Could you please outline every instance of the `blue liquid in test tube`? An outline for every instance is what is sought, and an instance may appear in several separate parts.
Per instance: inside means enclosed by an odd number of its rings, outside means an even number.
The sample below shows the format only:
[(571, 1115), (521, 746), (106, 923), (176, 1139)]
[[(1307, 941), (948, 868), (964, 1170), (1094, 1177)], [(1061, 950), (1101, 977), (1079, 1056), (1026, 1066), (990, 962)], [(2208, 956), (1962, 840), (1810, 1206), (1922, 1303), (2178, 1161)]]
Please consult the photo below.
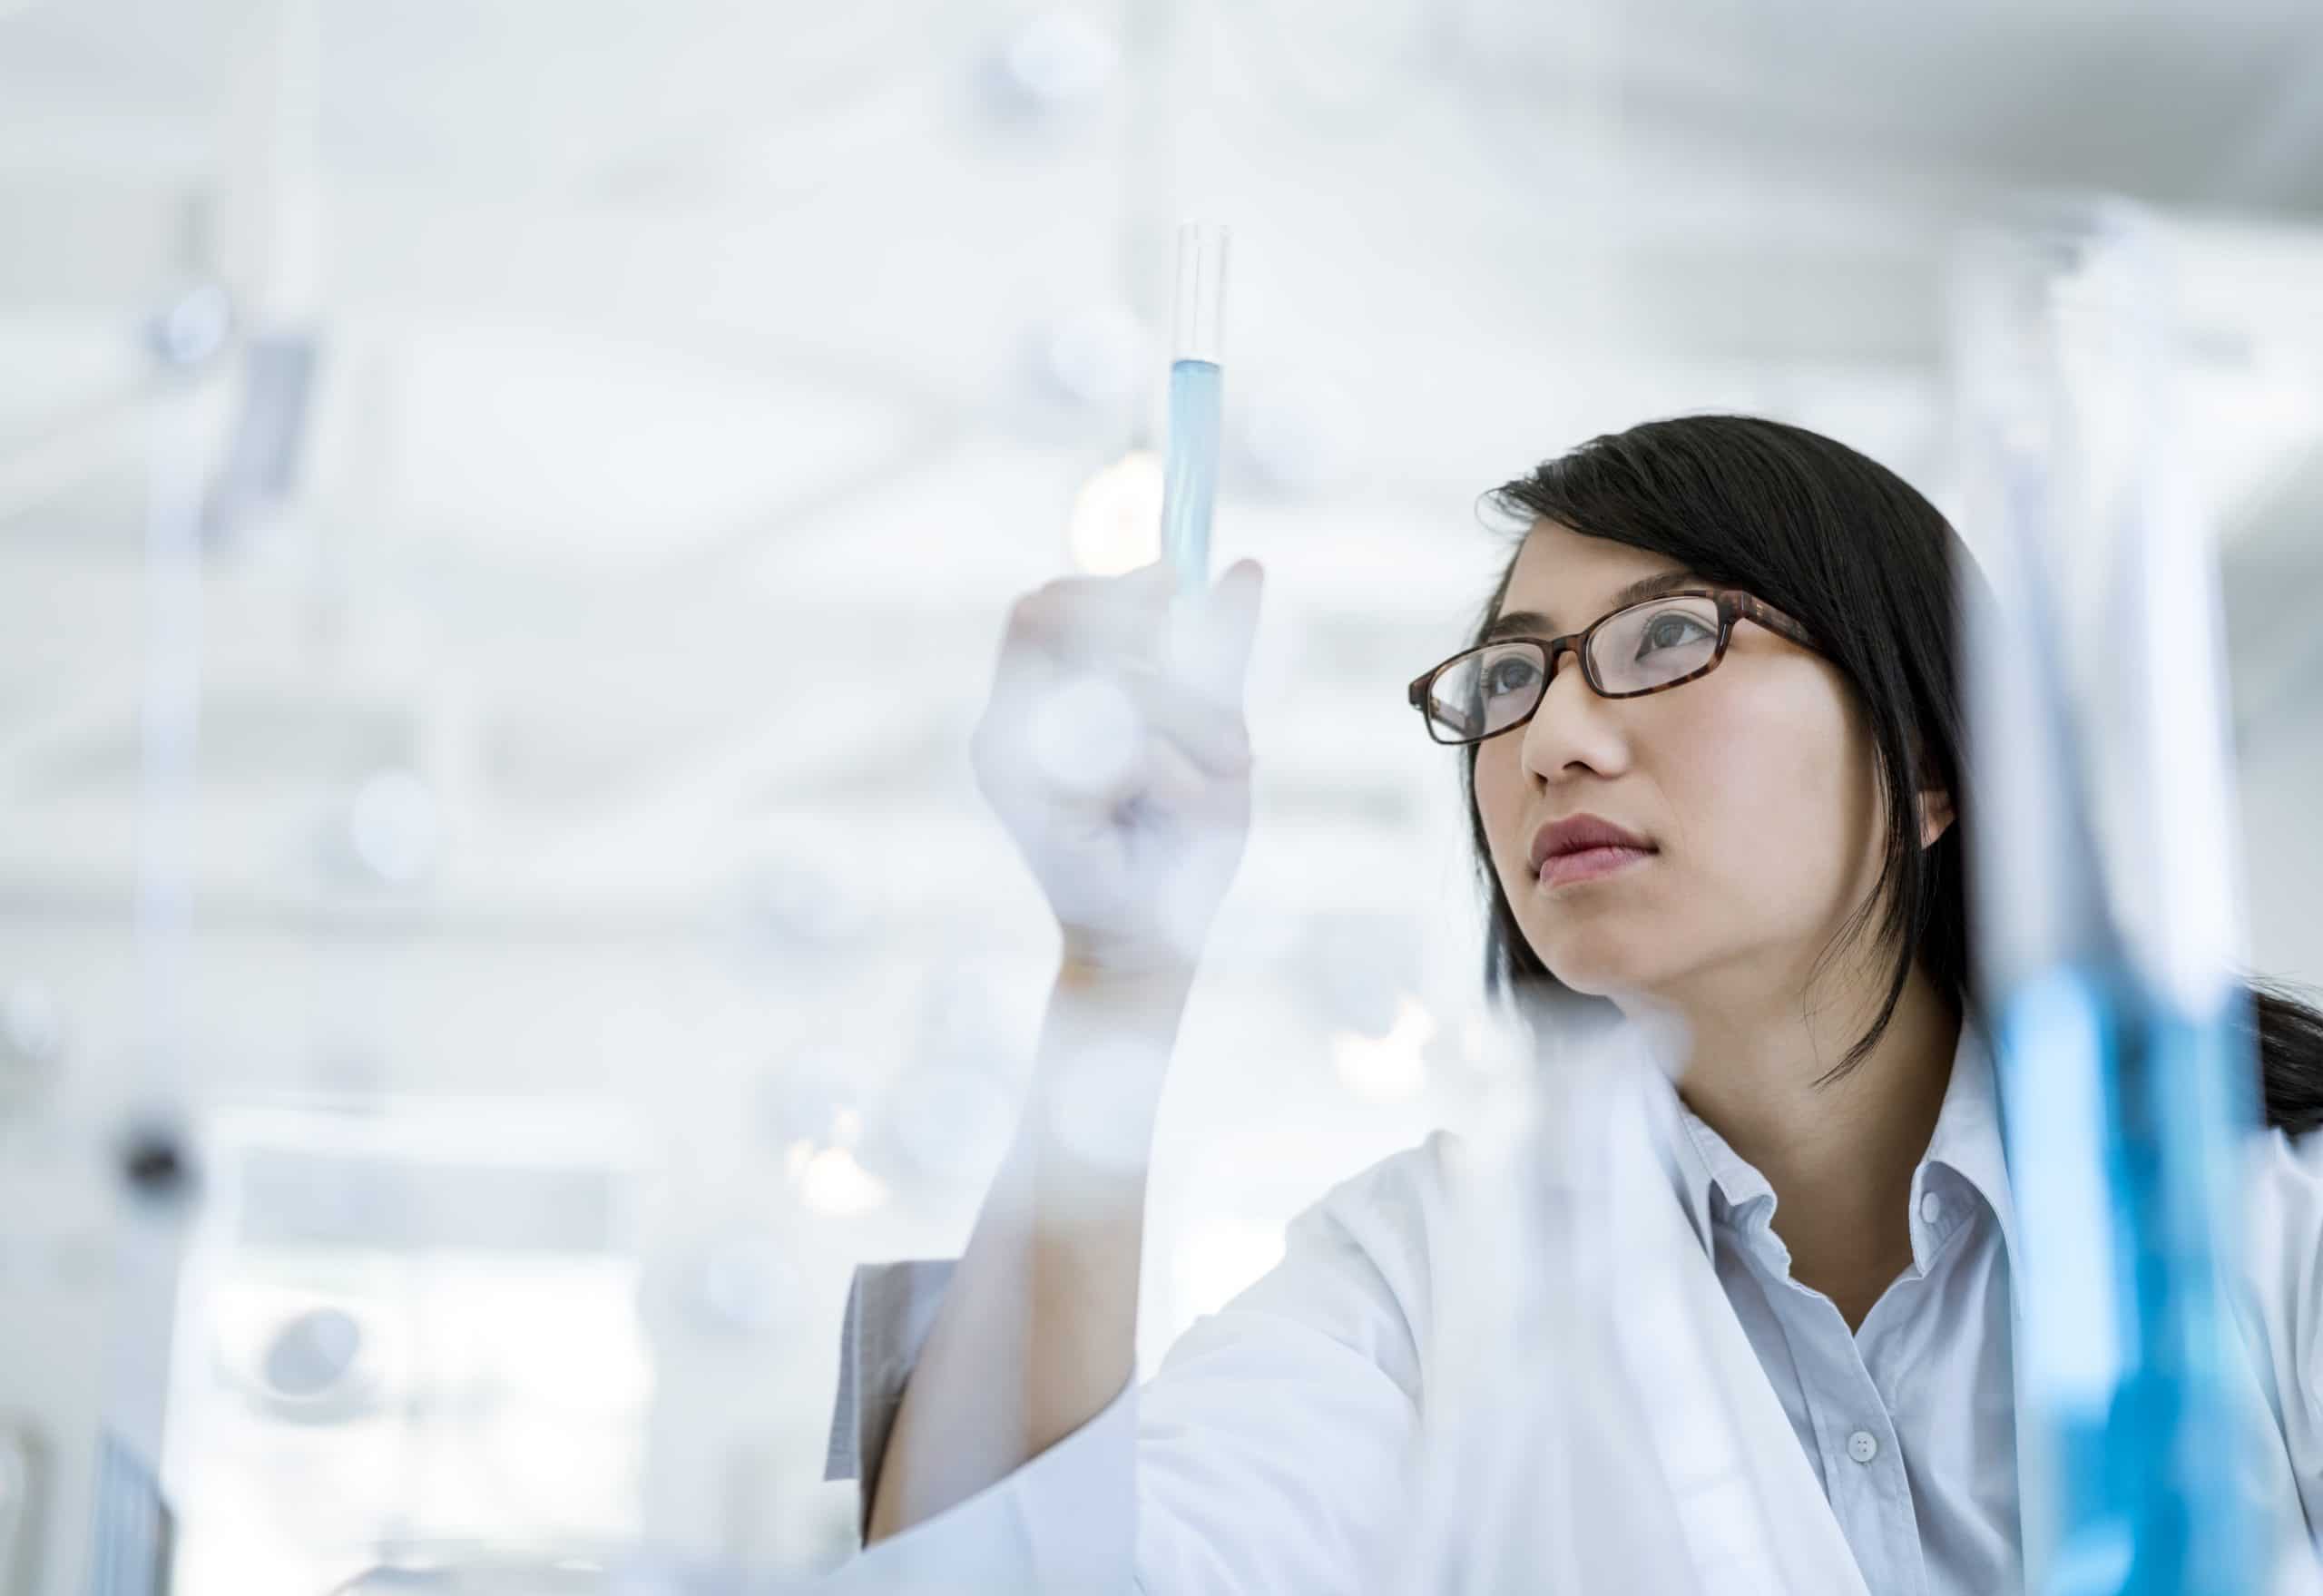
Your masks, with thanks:
[(1217, 485), (1222, 396), (1220, 342), (1227, 232), (1221, 225), (1186, 223), (1179, 229), (1162, 522), (1162, 550), (1176, 573), (1181, 591), (1199, 591), (1208, 584), (1211, 530)]
[(1199, 588), (1206, 583), (1220, 431), (1222, 371), (1214, 361), (1179, 357), (1171, 367), (1167, 456), (1164, 485), (1163, 546), (1184, 588)]

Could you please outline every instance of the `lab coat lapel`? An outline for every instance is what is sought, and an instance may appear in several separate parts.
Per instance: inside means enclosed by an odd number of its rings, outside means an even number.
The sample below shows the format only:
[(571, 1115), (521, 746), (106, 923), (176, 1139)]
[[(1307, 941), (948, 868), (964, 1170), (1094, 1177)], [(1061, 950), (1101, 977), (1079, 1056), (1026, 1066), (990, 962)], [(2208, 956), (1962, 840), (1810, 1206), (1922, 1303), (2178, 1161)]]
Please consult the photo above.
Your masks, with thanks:
[(1623, 1339), (1642, 1389), (1658, 1396), (1648, 1407), (1666, 1473), (1681, 1496), (1681, 1521), (1691, 1540), (1706, 1532), (1713, 1543), (1695, 1545), (1698, 1566), (1760, 1569), (1759, 1580), (1721, 1587), (1867, 1596), (1864, 1579), (1833, 1512), (1684, 1209), (1683, 1184), (1671, 1136), (1674, 1097), (1645, 1072), (1657, 1067), (1645, 1062), (1631, 1075), (1635, 1089), (1626, 1094), (1637, 1134), (1615, 1137), (1616, 1155), (1634, 1161), (1612, 1180), (1625, 1249), (1638, 1276), (1634, 1318), (1646, 1334)]

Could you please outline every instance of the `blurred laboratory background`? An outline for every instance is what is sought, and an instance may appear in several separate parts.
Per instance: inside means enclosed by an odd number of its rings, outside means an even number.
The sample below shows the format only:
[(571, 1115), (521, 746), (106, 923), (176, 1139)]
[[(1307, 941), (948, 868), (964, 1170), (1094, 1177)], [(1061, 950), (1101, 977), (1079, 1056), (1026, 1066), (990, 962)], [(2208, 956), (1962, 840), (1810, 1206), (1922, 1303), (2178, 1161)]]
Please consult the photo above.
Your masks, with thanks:
[(974, 790), (965, 749), (1011, 598), (1060, 573), (1122, 571), (1154, 555), (1171, 228), (1189, 214), (1233, 227), (1218, 563), (1257, 554), (1270, 575), (1250, 694), (1260, 810), (1164, 1107), (1141, 1337), (1147, 1356), (1270, 1263), (1284, 1219), (1340, 1177), (1458, 1117), (1493, 1066), (1478, 1020), (1479, 920), (1450, 755), (1426, 742), (1402, 684), (1457, 646), (1503, 555), (1476, 495), (1583, 437), (1664, 413), (1731, 407), (1801, 422), (1864, 449), (1952, 506), (1945, 272), (1964, 227), (2024, 191), (2114, 193), (2154, 208), (2181, 265), (2181, 441), (2222, 542), (2255, 965), (2321, 978), (2323, 706), (2323, 17), (2309, 0), (1858, 7), (1827, 0), (786, 1), (0, 0), (0, 1589), (63, 1595), (40, 1574), (90, 1556), (172, 1563), (183, 1596), (318, 1596), (373, 1569), (494, 1560), (579, 1578), (626, 1547), (701, 1565), (813, 1572), (853, 1546), (853, 1488), (820, 1481), (845, 1288), (854, 1262), (955, 1251), (1007, 1132), (1055, 945), (1040, 896)]

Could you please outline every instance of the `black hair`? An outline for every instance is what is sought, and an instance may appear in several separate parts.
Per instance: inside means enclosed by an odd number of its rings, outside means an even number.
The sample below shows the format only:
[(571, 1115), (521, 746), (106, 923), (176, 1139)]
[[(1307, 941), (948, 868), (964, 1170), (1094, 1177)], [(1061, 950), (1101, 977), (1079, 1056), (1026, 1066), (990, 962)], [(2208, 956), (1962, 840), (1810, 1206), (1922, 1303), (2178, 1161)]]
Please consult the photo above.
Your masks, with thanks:
[[(1968, 553), (1941, 513), (1899, 476), (1856, 450), (1804, 428), (1745, 416), (1703, 415), (1654, 421), (1596, 438), (1486, 494), (1487, 504), (1530, 527), (1536, 519), (1669, 557), (1712, 583), (1745, 588), (1803, 624), (1853, 690), (1869, 731), (1887, 818), (1881, 870), (1873, 891), (1825, 952), (1826, 961), (1877, 923), (1877, 945), (1897, 950), (1877, 1016), (1824, 1080), (1857, 1068), (1887, 1030), (1916, 962), (1955, 1013), (1965, 1015), (1971, 984), (1965, 856), (1975, 836), (1975, 798), (1962, 781), (1963, 695), (1958, 675), (1961, 583), (1980, 581)], [(2323, 1015), (2278, 982), (2250, 983), (2242, 1020), (2255, 1033), (2267, 1122), (2298, 1134), (2323, 1123)], [(1549, 1001), (1570, 998), (1524, 936), (1495, 871), (1475, 796), (1475, 744), (1463, 758), (1463, 791), (1487, 905), (1486, 985), (1495, 993)], [(1923, 790), (1949, 793), (1955, 818), (1932, 846), (1918, 846), (1918, 796)], [(1514, 551), (1475, 628), (1477, 643), (1505, 602)]]

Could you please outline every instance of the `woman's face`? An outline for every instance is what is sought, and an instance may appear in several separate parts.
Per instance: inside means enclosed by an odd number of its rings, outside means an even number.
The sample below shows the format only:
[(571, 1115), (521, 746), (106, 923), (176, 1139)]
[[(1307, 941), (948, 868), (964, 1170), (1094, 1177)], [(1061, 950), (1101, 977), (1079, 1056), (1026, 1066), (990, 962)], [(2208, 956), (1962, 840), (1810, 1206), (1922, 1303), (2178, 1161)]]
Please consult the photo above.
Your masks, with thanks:
[[(1878, 876), (1884, 818), (1870, 742), (1844, 678), (1823, 658), (1747, 621), (1736, 623), (1725, 659), (1710, 674), (1653, 696), (1606, 700), (1590, 690), (1573, 653), (1563, 654), (1533, 720), (1477, 747), (1475, 798), (1499, 880), (1526, 939), (1551, 974), (1570, 988), (1602, 996), (1637, 992), (1681, 1006), (1721, 991), (1795, 990)], [(1620, 604), (1619, 591), (1640, 579), (1681, 570), (1673, 560), (1538, 521), (1517, 555), (1499, 613), (1538, 612), (1540, 637), (1576, 632)], [(1547, 880), (1530, 863), (1536, 834), (1546, 823), (1593, 815), (1642, 838), (1653, 851), (1605, 875)]]

